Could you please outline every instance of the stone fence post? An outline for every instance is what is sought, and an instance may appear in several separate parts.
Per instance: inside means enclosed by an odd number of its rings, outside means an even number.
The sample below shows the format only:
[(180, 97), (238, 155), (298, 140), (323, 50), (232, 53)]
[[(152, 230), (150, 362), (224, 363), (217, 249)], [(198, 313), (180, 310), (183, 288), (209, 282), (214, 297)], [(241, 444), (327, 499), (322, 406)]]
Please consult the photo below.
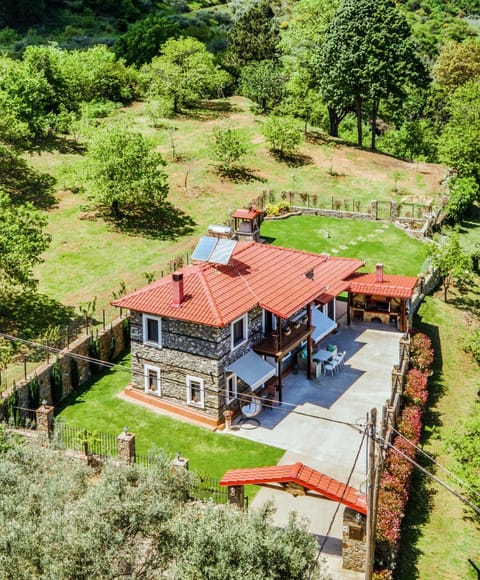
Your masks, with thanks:
[(366, 516), (348, 507), (344, 509), (343, 524), (342, 553), (342, 564), (344, 569), (360, 572), (365, 572), (366, 554)]
[(39, 434), (50, 438), (53, 432), (54, 416), (54, 406), (49, 406), (45, 400), (41, 406), (36, 409), (35, 413), (36, 415), (37, 431)]
[(229, 503), (237, 506), (238, 508), (243, 509), (244, 507), (244, 485), (239, 485), (237, 486), (228, 486), (228, 499)]
[(135, 434), (128, 432), (128, 428), (126, 426), (123, 431), (117, 438), (117, 445), (118, 455), (119, 459), (128, 463), (134, 463), (136, 451), (135, 450)]

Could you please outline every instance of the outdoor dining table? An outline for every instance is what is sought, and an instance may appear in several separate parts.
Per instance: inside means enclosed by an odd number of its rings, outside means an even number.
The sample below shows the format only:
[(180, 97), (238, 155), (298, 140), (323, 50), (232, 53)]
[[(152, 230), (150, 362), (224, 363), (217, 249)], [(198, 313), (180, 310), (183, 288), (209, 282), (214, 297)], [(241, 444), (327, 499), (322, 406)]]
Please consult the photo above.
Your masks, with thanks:
[(315, 362), (319, 362), (323, 364), (323, 363), (328, 361), (332, 359), (333, 355), (335, 354), (334, 351), (330, 351), (325, 349), (320, 349), (313, 355), (312, 360)]
[[(331, 360), (335, 353), (332, 351), (324, 349), (320, 349), (315, 353), (314, 354), (312, 358), (312, 361), (318, 364), (318, 368), (323, 371), (323, 364)], [(317, 379), (319, 374), (317, 370)]]

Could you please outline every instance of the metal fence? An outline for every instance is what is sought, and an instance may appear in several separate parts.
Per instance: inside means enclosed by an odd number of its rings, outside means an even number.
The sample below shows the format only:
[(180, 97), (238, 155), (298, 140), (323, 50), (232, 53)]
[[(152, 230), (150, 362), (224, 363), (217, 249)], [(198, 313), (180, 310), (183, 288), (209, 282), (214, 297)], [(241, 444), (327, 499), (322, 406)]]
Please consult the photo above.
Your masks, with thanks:
[[(201, 501), (208, 502), (210, 501), (219, 504), (228, 504), (228, 487), (224, 486), (220, 486), (216, 479), (209, 477), (201, 476), (198, 485), (194, 487), (193, 492), (194, 499)], [(249, 501), (248, 496), (244, 496), (244, 509), (247, 510), (249, 505)]]
[(117, 436), (107, 433), (88, 430), (84, 428), (71, 426), (62, 421), (55, 420), (53, 440), (54, 444), (64, 448), (88, 454), (92, 454), (101, 458), (114, 458), (118, 457), (118, 453)]
[(32, 409), (15, 406), (10, 409), (7, 409), (7, 414), (5, 417), (5, 422), (9, 425), (16, 428), (23, 429), (31, 430), (35, 430), (37, 426), (36, 419), (36, 412)]

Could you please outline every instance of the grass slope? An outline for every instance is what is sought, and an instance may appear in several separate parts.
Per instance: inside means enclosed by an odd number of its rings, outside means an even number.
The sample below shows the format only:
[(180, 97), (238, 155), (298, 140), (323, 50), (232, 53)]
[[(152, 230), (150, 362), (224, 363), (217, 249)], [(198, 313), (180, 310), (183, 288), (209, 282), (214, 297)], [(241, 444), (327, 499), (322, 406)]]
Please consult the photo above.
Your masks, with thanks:
[[(173, 258), (191, 250), (200, 235), (205, 234), (209, 224), (226, 222), (232, 210), (246, 206), (264, 190), (279, 192), (291, 189), (317, 195), (319, 201), (330, 205), (332, 196), (341, 200), (358, 200), (363, 204), (373, 200), (419, 201), (436, 198), (440, 190), (439, 182), (445, 170), (439, 165), (409, 163), (384, 155), (337, 143), (329, 144), (318, 134), (312, 134), (310, 140), (302, 145), (300, 163), (293, 166), (277, 160), (269, 154), (260, 130), (263, 118), (252, 113), (248, 99), (233, 97), (227, 100), (212, 102), (186, 116), (164, 121), (163, 127), (153, 128), (146, 114), (144, 102), (120, 110), (103, 121), (107, 129), (110, 124), (125, 121), (148, 136), (168, 162), (166, 169), (170, 183), (169, 201), (195, 221), (192, 235), (166, 238), (149, 239), (120, 232), (84, 211), (90, 193), (86, 175), (84, 157), (79, 153), (61, 153), (57, 150), (29, 154), (28, 160), (33, 166), (54, 176), (57, 184), (57, 205), (48, 211), (49, 231), (53, 237), (51, 246), (44, 256), (45, 261), (36, 270), (40, 291), (68, 305), (76, 306), (97, 296), (99, 309), (108, 306), (119, 281), (125, 280), (128, 292), (145, 284), (144, 272), (154, 272), (159, 276)], [(241, 129), (250, 143), (251, 153), (245, 164), (245, 172), (235, 180), (226, 179), (216, 172), (209, 159), (209, 140), (214, 126), (231, 124)], [(401, 194), (393, 194), (396, 173), (401, 172), (396, 184)], [(176, 157), (174, 158), (171, 144), (172, 134), (175, 144)], [(357, 235), (354, 231), (344, 243), (348, 244)], [(401, 273), (398, 266), (392, 270)]]
[[(443, 488), (429, 479), (416, 473), (411, 498), (407, 512), (403, 545), (396, 578), (403, 580), (417, 578), (433, 580), (474, 579), (478, 576), (468, 562), (468, 557), (480, 565), (480, 524), (472, 519), (462, 503)], [(471, 316), (451, 304), (446, 304), (436, 297), (428, 297), (420, 309), (416, 324), (418, 328), (432, 336), (435, 352), (434, 374), (430, 383), (429, 409), (427, 415), (423, 449), (440, 463), (450, 469), (454, 468), (454, 462), (445, 444), (445, 435), (462, 431), (462, 417), (466, 417), (475, 401), (480, 382), (480, 368), (463, 349), (468, 326), (472, 323)], [(436, 476), (458, 489), (453, 480), (449, 480), (444, 470), (436, 470)], [(432, 463), (427, 463), (425, 467), (432, 470)]]

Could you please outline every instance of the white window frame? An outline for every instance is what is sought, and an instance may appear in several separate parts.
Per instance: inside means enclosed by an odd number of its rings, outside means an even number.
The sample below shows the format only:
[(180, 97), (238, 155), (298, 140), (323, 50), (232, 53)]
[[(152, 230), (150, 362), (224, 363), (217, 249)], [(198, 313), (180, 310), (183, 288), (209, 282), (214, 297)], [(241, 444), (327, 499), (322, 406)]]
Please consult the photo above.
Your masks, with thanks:
[[(162, 329), (161, 318), (153, 315), (143, 314), (143, 343), (148, 345), (155, 346), (161, 348), (162, 344)], [(150, 320), (156, 321), (158, 325), (158, 341), (148, 340), (148, 321)]]
[[(204, 379), (190, 375), (186, 375), (186, 392), (187, 404), (193, 406), (200, 408), (205, 408)], [(198, 383), (200, 386), (200, 400), (196, 401), (192, 399), (192, 394), (191, 390), (192, 382)]]
[[(246, 343), (248, 339), (248, 314), (245, 314), (231, 322), (231, 351), (235, 350)], [(243, 333), (243, 339), (237, 344), (234, 343), (234, 326), (240, 321), (242, 321)]]
[[(226, 404), (230, 403), (237, 399), (238, 395), (237, 376), (233, 373), (229, 373), (226, 375), (225, 388), (225, 392)], [(230, 397), (229, 382), (232, 381), (232, 386), (233, 396)]]
[[(144, 365), (144, 387), (145, 393), (154, 395), (161, 396), (161, 375), (160, 368), (152, 365)], [(149, 382), (149, 374), (152, 370), (157, 376), (157, 389), (155, 390), (150, 389)]]

